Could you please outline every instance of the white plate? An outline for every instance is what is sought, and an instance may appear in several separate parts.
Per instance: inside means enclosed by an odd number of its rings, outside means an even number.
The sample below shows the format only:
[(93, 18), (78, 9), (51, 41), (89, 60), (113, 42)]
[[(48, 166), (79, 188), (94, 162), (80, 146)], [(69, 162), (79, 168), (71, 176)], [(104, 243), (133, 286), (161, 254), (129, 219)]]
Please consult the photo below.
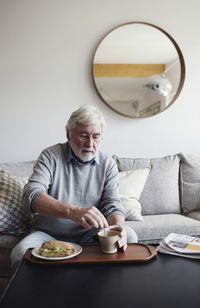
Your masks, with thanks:
[(72, 244), (74, 248), (74, 252), (71, 255), (63, 257), (49, 257), (41, 256), (39, 252), (39, 247), (37, 247), (33, 249), (32, 250), (32, 255), (38, 258), (48, 260), (63, 260), (75, 257), (76, 256), (81, 253), (82, 249), (83, 248), (79, 245), (74, 243), (69, 243)]

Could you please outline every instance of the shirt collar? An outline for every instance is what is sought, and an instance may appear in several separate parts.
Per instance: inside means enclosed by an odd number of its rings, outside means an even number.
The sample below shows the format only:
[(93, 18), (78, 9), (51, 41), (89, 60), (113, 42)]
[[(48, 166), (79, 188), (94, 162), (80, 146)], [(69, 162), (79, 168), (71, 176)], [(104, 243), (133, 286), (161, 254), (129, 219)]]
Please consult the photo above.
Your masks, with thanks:
[[(80, 163), (77, 159), (73, 152), (69, 143), (68, 141), (67, 144), (67, 157), (66, 161), (67, 163), (71, 161), (71, 160), (75, 160), (75, 161)], [(97, 157), (95, 157), (93, 158), (85, 164), (89, 164), (94, 165), (95, 163), (100, 164), (100, 163)]]

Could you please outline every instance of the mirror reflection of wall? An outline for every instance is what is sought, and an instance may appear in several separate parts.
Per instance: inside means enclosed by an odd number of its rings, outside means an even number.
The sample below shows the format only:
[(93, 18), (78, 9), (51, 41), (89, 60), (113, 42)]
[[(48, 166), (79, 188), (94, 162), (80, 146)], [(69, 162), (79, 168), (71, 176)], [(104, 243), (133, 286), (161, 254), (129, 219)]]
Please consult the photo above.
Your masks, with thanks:
[(130, 117), (145, 117), (154, 115), (166, 109), (177, 97), (183, 85), (185, 73), (185, 68), (182, 53), (177, 45), (171, 37), (158, 27), (144, 23), (130, 23), (120, 26), (108, 33), (101, 41), (96, 50), (93, 61), (93, 76), (95, 85), (98, 93), (105, 103), (113, 110), (123, 115)]

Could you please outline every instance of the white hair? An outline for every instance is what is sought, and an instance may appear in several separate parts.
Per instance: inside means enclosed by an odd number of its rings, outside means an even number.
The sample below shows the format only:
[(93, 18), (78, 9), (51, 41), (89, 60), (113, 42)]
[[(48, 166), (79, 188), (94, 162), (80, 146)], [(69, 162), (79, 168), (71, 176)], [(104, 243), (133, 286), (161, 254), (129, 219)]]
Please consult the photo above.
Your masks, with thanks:
[(82, 105), (81, 107), (72, 113), (65, 127), (67, 132), (67, 129), (70, 133), (73, 129), (75, 129), (77, 123), (83, 124), (84, 125), (90, 125), (99, 124), (101, 125), (102, 133), (103, 133), (105, 126), (105, 121), (103, 115), (95, 106), (91, 105)]

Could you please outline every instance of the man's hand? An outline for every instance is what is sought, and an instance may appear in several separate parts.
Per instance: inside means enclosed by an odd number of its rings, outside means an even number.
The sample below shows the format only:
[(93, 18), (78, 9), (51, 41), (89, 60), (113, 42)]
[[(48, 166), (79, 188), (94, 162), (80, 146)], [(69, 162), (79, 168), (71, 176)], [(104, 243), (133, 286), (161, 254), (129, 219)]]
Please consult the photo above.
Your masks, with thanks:
[(124, 216), (118, 214), (114, 214), (108, 218), (109, 228), (110, 229), (116, 230), (120, 232), (120, 238), (117, 243), (118, 244), (118, 248), (121, 248), (124, 252), (127, 248), (127, 235), (126, 230), (124, 226), (125, 221)]
[(118, 248), (121, 248), (124, 252), (127, 248), (127, 235), (126, 231), (124, 227), (120, 225), (112, 225), (108, 227), (107, 230), (109, 229), (110, 230), (115, 230), (120, 232), (120, 238), (117, 242)]
[(100, 229), (106, 228), (108, 227), (108, 223), (106, 219), (102, 214), (96, 207), (92, 206), (84, 208), (80, 207), (72, 206), (70, 210), (69, 218), (78, 224), (82, 225), (84, 228), (89, 229), (93, 227)]

